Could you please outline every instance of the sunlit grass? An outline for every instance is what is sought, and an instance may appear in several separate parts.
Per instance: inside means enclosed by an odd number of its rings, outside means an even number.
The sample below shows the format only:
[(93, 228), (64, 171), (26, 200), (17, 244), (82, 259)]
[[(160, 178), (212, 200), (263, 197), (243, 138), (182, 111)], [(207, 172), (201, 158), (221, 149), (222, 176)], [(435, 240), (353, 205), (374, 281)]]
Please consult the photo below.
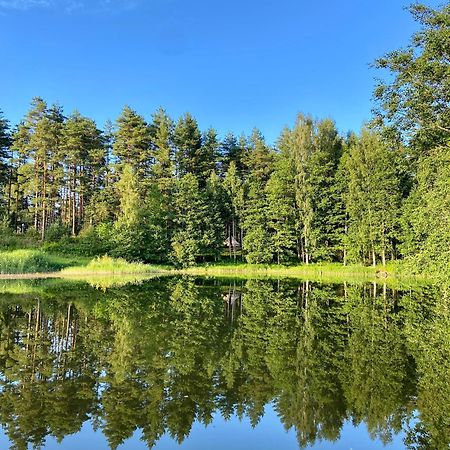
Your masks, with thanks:
[(228, 264), (206, 265), (197, 266), (185, 269), (181, 272), (185, 274), (204, 276), (232, 278), (249, 278), (256, 277), (264, 278), (268, 277), (273, 278), (292, 278), (307, 279), (328, 282), (370, 282), (374, 281), (383, 283), (386, 282), (390, 284), (403, 282), (412, 283), (419, 283), (427, 281), (427, 277), (418, 277), (407, 273), (401, 269), (401, 265), (375, 266), (349, 265), (345, 266), (339, 263), (319, 263), (287, 266), (279, 265), (258, 265), (241, 263), (239, 264)]
[(149, 274), (167, 271), (167, 267), (151, 265), (135, 262), (129, 262), (121, 258), (114, 258), (105, 255), (105, 256), (98, 257), (92, 260), (87, 264), (82, 266), (70, 267), (65, 268), (60, 272), (64, 275), (114, 274)]
[(38, 250), (23, 249), (4, 252), (0, 252), (0, 274), (21, 274), (26, 273), (49, 272), (59, 270), (65, 266), (61, 259), (55, 258), (43, 252)]

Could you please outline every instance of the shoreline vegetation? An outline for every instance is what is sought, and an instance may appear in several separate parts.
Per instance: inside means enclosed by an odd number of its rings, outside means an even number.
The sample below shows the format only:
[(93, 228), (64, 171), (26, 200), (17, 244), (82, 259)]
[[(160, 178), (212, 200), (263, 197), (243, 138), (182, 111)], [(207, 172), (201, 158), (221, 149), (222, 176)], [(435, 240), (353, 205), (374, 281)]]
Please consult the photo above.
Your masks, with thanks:
[(395, 281), (419, 283), (430, 283), (437, 281), (437, 277), (409, 272), (403, 265), (398, 262), (384, 266), (343, 265), (339, 263), (315, 263), (298, 265), (272, 265), (233, 263), (201, 264), (186, 268), (179, 268), (167, 265), (155, 265), (136, 262), (129, 262), (121, 258), (114, 258), (106, 255), (94, 258), (78, 257), (70, 257), (48, 253), (41, 250), (22, 249), (18, 250), (0, 252), (0, 279), (78, 278), (99, 278), (107, 276), (126, 276), (137, 275), (145, 277), (150, 276), (185, 275), (225, 278), (292, 278), (344, 282), (390, 282)]

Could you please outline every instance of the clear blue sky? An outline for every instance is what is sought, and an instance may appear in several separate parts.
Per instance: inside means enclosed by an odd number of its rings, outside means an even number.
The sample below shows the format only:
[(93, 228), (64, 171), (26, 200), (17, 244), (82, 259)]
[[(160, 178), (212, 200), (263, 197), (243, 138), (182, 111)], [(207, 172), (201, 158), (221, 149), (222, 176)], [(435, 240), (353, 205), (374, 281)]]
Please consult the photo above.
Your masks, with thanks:
[[(75, 109), (95, 119), (101, 127), (107, 119), (115, 120), (125, 103), (147, 117), (161, 104), (174, 119), (187, 110), (196, 117), (202, 129), (213, 125), (222, 134), (228, 131), (247, 132), (257, 125), (270, 143), (274, 141), (282, 127), (293, 122), (297, 112), (311, 113), (314, 117), (332, 117), (341, 131), (356, 130), (370, 117), (372, 91), (377, 73), (368, 66), (376, 57), (406, 44), (417, 25), (403, 8), (410, 2), (401, 0), (166, 0), (0, 0), (0, 108), (14, 125), (27, 111), (32, 96), (41, 96), (50, 103), (59, 102), (67, 113)], [(432, 6), (441, 3), (428, 1)]]

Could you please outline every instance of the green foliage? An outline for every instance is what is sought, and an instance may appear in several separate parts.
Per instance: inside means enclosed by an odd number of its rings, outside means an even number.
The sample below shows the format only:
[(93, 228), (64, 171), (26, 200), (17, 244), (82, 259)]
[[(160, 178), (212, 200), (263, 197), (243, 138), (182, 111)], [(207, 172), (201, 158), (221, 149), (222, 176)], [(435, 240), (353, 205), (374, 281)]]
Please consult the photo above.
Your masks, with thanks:
[[(448, 380), (450, 363), (448, 298), (442, 290), (426, 288), (400, 290), (372, 284), (328, 284), (305, 281), (255, 280), (207, 280), (184, 276), (122, 286), (112, 285), (102, 290), (84, 283), (58, 280), (43, 280), (9, 285), (2, 289), (0, 308), (0, 369), (2, 373), (2, 388), (0, 392), (0, 418), (11, 445), (21, 448), (44, 442), (48, 436), (64, 437), (79, 432), (87, 422), (99, 431), (112, 447), (122, 444), (137, 431), (151, 447), (166, 433), (181, 443), (186, 439), (195, 423), (208, 427), (217, 415), (224, 419), (238, 418), (256, 426), (269, 408), (275, 411), (283, 427), (296, 436), (300, 447), (313, 446), (326, 440), (338, 446), (343, 426), (363, 427), (378, 446), (403, 438), (407, 448), (447, 448), (450, 441), (448, 423), (450, 402)], [(92, 263), (94, 269), (131, 266), (126, 262), (103, 258)]]
[(74, 267), (69, 267), (62, 270), (62, 273), (67, 275), (70, 274), (99, 274), (103, 273), (114, 274), (139, 274), (150, 273), (158, 271), (155, 267), (140, 263), (131, 263), (122, 258), (115, 258), (105, 255), (103, 256), (97, 257), (92, 260), (86, 265)]
[(113, 150), (114, 154), (118, 160), (119, 166), (128, 165), (134, 169), (141, 180), (144, 176), (149, 174), (151, 157), (150, 148), (150, 130), (143, 117), (138, 114), (128, 106), (126, 106), (117, 120), (117, 129), (114, 134), (114, 139)]
[(47, 230), (45, 237), (46, 242), (57, 242), (70, 237), (71, 230), (69, 229), (71, 228), (66, 225), (61, 223), (53, 223)]
[(203, 224), (206, 217), (207, 207), (204, 198), (200, 192), (198, 179), (193, 174), (189, 173), (178, 180), (174, 201), (175, 213), (175, 232), (172, 241), (172, 247), (173, 251), (172, 256), (175, 262), (183, 266), (188, 266), (194, 264), (204, 242), (205, 234), (208, 230)]
[(244, 218), (243, 225), (245, 233), (243, 243), (243, 248), (245, 252), (246, 261), (253, 264), (268, 263), (272, 260), (271, 237), (267, 225), (268, 218), (267, 215), (267, 202), (263, 184), (256, 178), (249, 183), (249, 189)]
[(387, 134), (394, 138), (410, 141), (410, 151), (417, 156), (425, 153), (433, 147), (445, 144), (450, 136), (450, 73), (448, 69), (450, 51), (449, 47), (450, 35), (450, 6), (445, 4), (437, 10), (420, 3), (414, 3), (410, 8), (410, 12), (422, 28), (412, 36), (411, 42), (408, 48), (391, 52), (376, 61), (375, 66), (389, 71), (388, 81), (379, 83), (374, 92), (374, 96), (378, 103), (376, 113), (376, 122), (386, 127)]
[(380, 136), (375, 132), (363, 130), (361, 136), (350, 149), (349, 153), (346, 159), (346, 168), (348, 179), (348, 191), (345, 197), (346, 208), (349, 218), (348, 242), (350, 259), (363, 262), (370, 261), (375, 265), (377, 257), (381, 256), (383, 265), (385, 264), (388, 252), (393, 252), (396, 237), (400, 203), (400, 189), (393, 154), (382, 141)]
[(49, 272), (60, 270), (64, 265), (50, 256), (39, 250), (15, 250), (7, 252), (0, 252), (0, 274), (17, 274), (26, 273)]
[(296, 230), (296, 213), (295, 194), (292, 188), (294, 180), (294, 174), (289, 159), (280, 158), (272, 175), (267, 184), (266, 189), (268, 205), (267, 219), (269, 220), (267, 224), (271, 235), (270, 247), (278, 264), (294, 259), (297, 241)]
[(440, 273), (444, 276), (450, 272), (450, 159), (450, 145), (434, 148), (429, 154), (420, 158), (418, 164), (417, 183), (404, 206), (402, 215), (403, 233), (402, 253), (407, 257), (407, 262), (415, 272), (434, 272)]
[(120, 201), (120, 212), (114, 224), (113, 240), (114, 242), (113, 255), (125, 257), (130, 260), (147, 260), (148, 256), (146, 249), (146, 235), (148, 230), (144, 221), (145, 210), (142, 206), (142, 196), (139, 190), (139, 186), (138, 179), (131, 165), (125, 165), (122, 170), (121, 178), (116, 184), (116, 188)]

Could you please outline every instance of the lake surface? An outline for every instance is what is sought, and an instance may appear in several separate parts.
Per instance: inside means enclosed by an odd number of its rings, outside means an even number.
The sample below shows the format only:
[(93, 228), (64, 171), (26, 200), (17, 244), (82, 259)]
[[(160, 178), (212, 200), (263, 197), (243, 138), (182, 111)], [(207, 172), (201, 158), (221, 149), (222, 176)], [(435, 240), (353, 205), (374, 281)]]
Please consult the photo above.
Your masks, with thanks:
[(326, 284), (314, 282), (263, 280), (230, 281), (187, 277), (158, 279), (129, 284), (70, 282), (61, 280), (9, 281), (0, 282), (0, 448), (91, 449), (299, 449), (447, 449), (450, 442), (450, 305), (437, 288), (391, 289), (381, 284)]

